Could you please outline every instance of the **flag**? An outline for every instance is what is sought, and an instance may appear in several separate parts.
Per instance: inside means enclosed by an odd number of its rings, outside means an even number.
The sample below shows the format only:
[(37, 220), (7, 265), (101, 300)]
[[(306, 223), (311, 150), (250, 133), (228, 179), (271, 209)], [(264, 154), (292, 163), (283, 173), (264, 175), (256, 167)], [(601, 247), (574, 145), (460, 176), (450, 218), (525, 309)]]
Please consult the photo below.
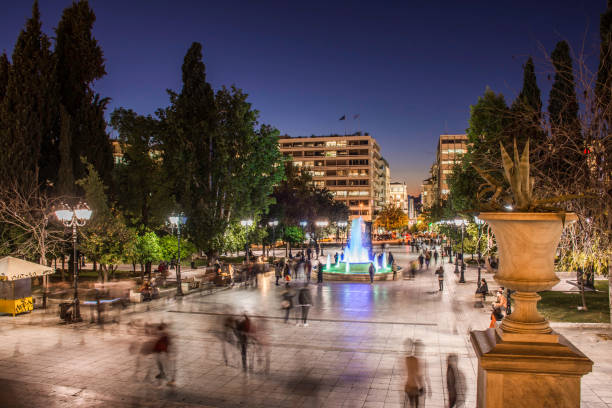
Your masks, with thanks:
[(360, 114), (355, 114), (354, 116), (353, 114), (353, 119), (358, 119), (360, 116)]
[(341, 120), (346, 120), (346, 115), (344, 115), (338, 119), (340, 120), (343, 121)]

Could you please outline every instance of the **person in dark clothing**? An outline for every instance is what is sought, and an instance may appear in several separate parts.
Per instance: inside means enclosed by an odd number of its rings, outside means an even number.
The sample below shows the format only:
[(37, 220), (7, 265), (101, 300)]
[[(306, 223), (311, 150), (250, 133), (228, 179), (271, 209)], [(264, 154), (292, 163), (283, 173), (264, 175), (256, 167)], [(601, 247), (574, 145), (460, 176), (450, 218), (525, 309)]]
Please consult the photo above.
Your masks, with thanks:
[(437, 263), (439, 255), (437, 250), (434, 250), (434, 254), (433, 255), (435, 264), (437, 265)]
[(447, 356), (447, 387), (449, 403), (449, 408), (453, 408), (461, 406), (464, 406), (465, 382), (462, 374), (457, 365), (457, 354), (452, 353)]
[(282, 264), (279, 263), (275, 265), (275, 270), (276, 286), (279, 286), (279, 279), (283, 278), (282, 277), (282, 271), (283, 267)]
[(338, 262), (339, 255), (337, 251), (334, 256), (334, 263), (337, 264)]
[(281, 306), (285, 311), (285, 320), (284, 318), (285, 323), (288, 323), (289, 318), (291, 310), (293, 307), (293, 302), (294, 294), (289, 284), (287, 284), (286, 289), (283, 291), (282, 296)]
[(304, 327), (308, 326), (307, 320), (309, 309), (312, 303), (311, 293), (307, 283), (300, 289), (298, 296), (298, 303), (301, 308), (302, 319), (302, 323)]
[(373, 283), (374, 279), (375, 272), (376, 270), (374, 265), (371, 261), (370, 263), (369, 270), (368, 270), (370, 278), (371, 285)]
[(439, 290), (440, 292), (443, 291), (444, 275), (444, 269), (441, 265), (436, 271), (435, 274), (437, 275), (439, 286)]
[(316, 266), (317, 274), (317, 283), (323, 283), (323, 272), (321, 264), (319, 264)]
[(388, 260), (388, 264), (392, 267), (393, 267), (394, 261), (394, 257), (392, 253), (390, 251), (389, 253)]
[(312, 251), (310, 247), (308, 247), (306, 253), (307, 251), (307, 257), (309, 261), (311, 259)]
[(304, 270), (306, 277), (307, 281), (310, 282), (312, 269), (312, 264), (310, 260), (306, 260), (304, 264)]
[(250, 320), (246, 314), (245, 314), (242, 320), (238, 321), (236, 324), (236, 336), (238, 340), (240, 350), (242, 359), (243, 370), (247, 372), (247, 349), (249, 338), (251, 334), (253, 328)]
[(424, 258), (423, 254), (420, 254), (418, 258), (419, 264), (419, 269), (422, 269), (423, 268)]
[(483, 279), (482, 277), (480, 286), (477, 290), (476, 293), (480, 293), (482, 295), (482, 299), (483, 303), (484, 303), (486, 299), (486, 295), (488, 294), (488, 286), (486, 281), (484, 277)]

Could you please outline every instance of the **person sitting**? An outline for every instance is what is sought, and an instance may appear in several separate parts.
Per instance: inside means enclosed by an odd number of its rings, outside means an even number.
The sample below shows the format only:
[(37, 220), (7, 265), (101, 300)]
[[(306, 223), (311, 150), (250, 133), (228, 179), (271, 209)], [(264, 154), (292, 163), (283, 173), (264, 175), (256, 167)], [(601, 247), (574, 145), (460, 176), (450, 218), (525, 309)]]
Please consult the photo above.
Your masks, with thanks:
[(476, 291), (477, 295), (478, 293), (482, 295), (482, 299), (483, 303), (484, 303), (486, 299), (486, 295), (488, 294), (488, 286), (486, 281), (485, 278), (482, 278), (481, 280), (481, 284)]
[(489, 328), (494, 328), (498, 325), (495, 324), (503, 319), (503, 317), (504, 317), (500, 307), (496, 306), (494, 306), (492, 310), (491, 316), (491, 320)]

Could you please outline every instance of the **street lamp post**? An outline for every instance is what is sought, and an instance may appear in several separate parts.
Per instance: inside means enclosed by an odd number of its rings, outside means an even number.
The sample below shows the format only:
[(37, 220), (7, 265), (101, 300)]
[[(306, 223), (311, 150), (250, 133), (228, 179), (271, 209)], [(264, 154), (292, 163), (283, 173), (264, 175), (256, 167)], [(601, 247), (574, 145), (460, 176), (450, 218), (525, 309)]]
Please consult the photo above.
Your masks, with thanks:
[[(247, 238), (245, 246), (245, 260), (248, 265), (249, 262), (249, 252), (250, 246), (248, 236), (248, 232), (247, 234)], [(253, 224), (253, 220), (249, 219), (245, 220), (241, 220), (241, 225), (246, 228), (252, 226)]]
[(78, 261), (76, 248), (77, 244), (77, 227), (83, 227), (91, 217), (92, 212), (85, 203), (79, 203), (76, 207), (72, 208), (65, 206), (61, 209), (55, 211), (56, 217), (62, 222), (64, 226), (72, 228), (73, 254), (74, 267), (73, 274), (74, 297), (73, 304), (73, 321), (82, 321), (80, 313), (80, 308), (78, 294)]
[(272, 220), (274, 221), (269, 221), (268, 224), (271, 228), (272, 226), (273, 234), (273, 241), (272, 245), (273, 253), (273, 259), (275, 259), (275, 246), (276, 242), (275, 237), (275, 229), (278, 224), (278, 220)]
[[(317, 221), (316, 220), (315, 225), (320, 228), (324, 228), (328, 226), (329, 225), (328, 221), (322, 220), (324, 221)], [(318, 239), (317, 242), (317, 243), (320, 249), (320, 255), (323, 256), (323, 248)]]
[[(464, 231), (465, 223), (463, 219), (455, 219), (454, 221), (455, 225), (460, 226), (461, 228), (461, 273), (459, 281), (459, 283), (465, 283), (464, 270), (465, 272), (464, 250)], [(455, 269), (455, 273), (457, 273), (457, 264), (456, 262)]]
[(344, 234), (346, 233), (346, 229), (348, 224), (347, 221), (339, 221), (337, 224), (337, 226), (343, 229), (343, 234), (341, 237), (341, 251), (345, 250), (344, 249)]
[(187, 218), (180, 214), (177, 216), (173, 216), (169, 217), (169, 222), (177, 228), (177, 245), (178, 259), (176, 269), (177, 291), (177, 296), (183, 296), (182, 288), (181, 269), (181, 249), (180, 245), (181, 239), (181, 224), (185, 224)]
[(475, 221), (478, 226), (478, 238), (477, 242), (478, 268), (478, 275), (477, 288), (480, 288), (481, 276), (481, 256), (480, 245), (481, 231), (481, 227), (484, 222), (484, 221), (475, 216)]
[[(307, 226), (307, 221), (302, 221), (299, 223), (302, 228), (302, 232), (304, 237), (305, 237), (305, 230)], [(304, 241), (302, 241), (302, 252), (304, 252)], [(308, 245), (310, 245), (310, 242), (308, 242)]]

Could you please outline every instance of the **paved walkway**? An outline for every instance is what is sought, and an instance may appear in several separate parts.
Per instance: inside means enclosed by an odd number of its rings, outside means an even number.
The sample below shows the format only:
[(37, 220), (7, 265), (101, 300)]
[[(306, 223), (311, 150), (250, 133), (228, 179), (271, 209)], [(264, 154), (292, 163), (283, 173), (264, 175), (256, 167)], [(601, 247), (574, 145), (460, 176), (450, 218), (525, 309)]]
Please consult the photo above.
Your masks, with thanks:
[[(439, 294), (433, 267), (419, 274), (415, 280), (379, 282), (373, 284), (331, 282), (312, 287), (313, 303), (309, 328), (284, 323), (280, 305), (281, 288), (274, 285), (273, 278), (262, 279), (257, 289), (231, 289), (210, 295), (194, 294), (177, 301), (161, 301), (152, 305), (151, 310), (124, 315), (120, 325), (107, 325), (104, 330), (94, 325), (38, 325), (34, 315), (29, 319), (0, 317), (0, 406), (23, 407), (47, 406), (52, 407), (138, 407), (399, 407), (403, 407), (404, 359), (407, 348), (417, 340), (422, 343), (422, 356), (427, 366), (430, 394), (425, 396), (426, 407), (444, 407), (448, 405), (445, 385), (446, 358), (449, 353), (457, 353), (465, 390), (462, 398), (467, 407), (475, 407), (475, 383), (477, 363), (468, 338), (468, 330), (486, 328), (489, 322), (489, 310), (473, 308), (473, 295), (476, 285), (476, 271), (469, 269), (466, 274), (467, 284), (458, 284), (452, 265), (446, 264), (445, 290)], [(594, 372), (583, 378), (582, 407), (612, 407), (612, 342), (600, 337), (607, 330), (564, 327), (558, 330), (595, 361)], [(229, 367), (224, 364), (220, 340), (221, 320), (229, 314), (238, 314), (244, 311), (253, 315), (259, 331), (267, 335), (270, 353), (269, 373), (265, 369), (265, 353), (258, 351), (251, 371), (243, 374), (236, 348), (229, 348)], [(137, 353), (146, 337), (126, 323), (137, 320), (170, 323), (173, 336), (177, 374), (175, 388), (143, 378), (148, 370), (155, 374), (155, 360)], [(404, 267), (413, 256), (401, 246), (392, 249), (397, 262)], [(485, 276), (493, 287), (492, 275)]]

